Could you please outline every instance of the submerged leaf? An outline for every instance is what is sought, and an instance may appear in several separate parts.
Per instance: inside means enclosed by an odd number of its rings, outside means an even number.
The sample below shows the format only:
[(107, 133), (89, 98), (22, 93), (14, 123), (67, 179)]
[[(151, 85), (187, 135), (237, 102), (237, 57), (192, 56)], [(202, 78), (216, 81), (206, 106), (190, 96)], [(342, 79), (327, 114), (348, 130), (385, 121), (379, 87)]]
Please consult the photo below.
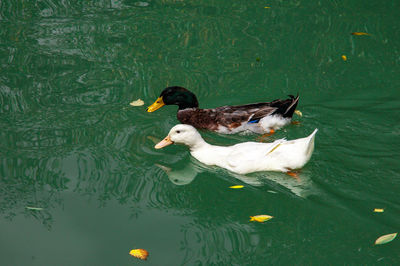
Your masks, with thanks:
[(273, 216), (267, 215), (257, 215), (253, 216), (250, 216), (250, 221), (264, 222), (269, 220), (273, 218)]
[(149, 254), (148, 251), (147, 251), (143, 249), (134, 249), (130, 251), (129, 254), (134, 257), (144, 260), (146, 260)]
[(377, 240), (376, 238), (375, 245), (387, 244), (386, 243), (390, 242), (396, 238), (397, 234), (398, 233), (394, 233), (390, 234), (384, 235), (380, 237)]
[(30, 210), (34, 210), (39, 211), (43, 210), (43, 208), (37, 207), (32, 207), (26, 206), (26, 209)]
[(156, 144), (160, 142), (162, 140), (153, 136), (147, 136), (147, 139), (151, 140), (154, 144)]
[(131, 106), (140, 106), (144, 105), (144, 101), (140, 99), (137, 100), (130, 103)]
[(370, 34), (363, 32), (353, 32), (350, 34), (357, 36), (366, 35), (370, 35)]
[(245, 187), (242, 185), (235, 185), (233, 186), (228, 187), (234, 189), (239, 189)]
[(374, 211), (374, 212), (383, 213), (384, 211), (384, 209), (375, 208)]

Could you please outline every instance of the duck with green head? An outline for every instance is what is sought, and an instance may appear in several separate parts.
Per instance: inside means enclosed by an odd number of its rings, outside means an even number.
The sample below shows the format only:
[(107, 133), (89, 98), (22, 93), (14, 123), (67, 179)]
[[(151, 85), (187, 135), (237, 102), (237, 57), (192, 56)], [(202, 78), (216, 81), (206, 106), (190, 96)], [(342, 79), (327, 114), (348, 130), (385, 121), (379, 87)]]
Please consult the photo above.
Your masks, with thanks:
[(165, 105), (178, 105), (177, 118), (181, 123), (191, 125), (199, 129), (204, 129), (214, 131), (225, 134), (230, 134), (245, 131), (249, 131), (261, 134), (266, 133), (271, 133), (280, 128), (290, 123), (292, 117), (298, 103), (299, 96), (295, 97), (289, 94), (290, 98), (283, 100), (278, 99), (271, 102), (264, 102), (251, 104), (232, 106), (224, 106), (211, 109), (200, 109), (197, 98), (193, 93), (182, 87), (175, 86), (165, 88), (155, 102), (147, 108), (147, 112), (153, 112)]

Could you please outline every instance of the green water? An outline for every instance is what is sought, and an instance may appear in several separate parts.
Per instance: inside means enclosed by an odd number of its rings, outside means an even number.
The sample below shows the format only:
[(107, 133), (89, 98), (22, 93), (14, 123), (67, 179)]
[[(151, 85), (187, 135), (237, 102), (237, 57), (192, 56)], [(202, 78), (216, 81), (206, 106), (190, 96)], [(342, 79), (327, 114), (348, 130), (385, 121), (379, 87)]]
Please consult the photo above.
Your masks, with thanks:
[[(399, 1), (393, 1), (176, 1), (20, 1), (0, 1), (0, 265), (9, 265), (350, 265), (391, 265), (400, 263), (399, 238), (385, 245), (374, 246), (375, 239), (382, 235), (400, 231), (400, 154), (400, 58)], [(299, 109), (304, 114), (293, 118), (301, 124), (287, 126), (269, 139), (303, 137), (319, 127), (314, 154), (300, 174), (301, 182), (279, 173), (262, 173), (239, 177), (223, 170), (203, 166), (192, 160), (186, 147), (174, 146), (155, 151), (153, 140), (165, 137), (171, 127), (177, 123), (175, 106), (167, 106), (154, 113), (146, 113), (144, 108), (155, 100), (163, 88), (170, 85), (181, 85), (195, 92), (202, 108), (267, 101), (300, 93)], [(256, 139), (256, 135), (223, 136), (213, 133), (203, 133), (204, 138), (211, 143), (223, 145)], [(144, 248), (151, 254), (145, 263), (128, 255), (133, 248)], [(268, 214), (276, 217), (264, 224), (249, 222), (249, 215)], [(139, 98), (143, 99), (146, 106), (132, 107), (128, 103)], [(368, 32), (369, 36), (352, 36), (350, 32)], [(228, 187), (236, 184), (246, 186), (238, 191)], [(169, 176), (158, 165), (172, 168)], [(385, 208), (385, 213), (374, 213), (373, 208)], [(43, 208), (34, 211), (25, 207)]]

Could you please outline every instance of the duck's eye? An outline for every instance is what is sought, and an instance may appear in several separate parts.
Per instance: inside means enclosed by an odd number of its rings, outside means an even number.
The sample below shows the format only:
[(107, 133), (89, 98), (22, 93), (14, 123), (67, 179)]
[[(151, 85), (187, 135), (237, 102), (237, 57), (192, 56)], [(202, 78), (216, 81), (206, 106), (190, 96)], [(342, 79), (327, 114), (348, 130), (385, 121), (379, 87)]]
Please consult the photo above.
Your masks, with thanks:
[(175, 132), (179, 134), (181, 132), (178, 130)]

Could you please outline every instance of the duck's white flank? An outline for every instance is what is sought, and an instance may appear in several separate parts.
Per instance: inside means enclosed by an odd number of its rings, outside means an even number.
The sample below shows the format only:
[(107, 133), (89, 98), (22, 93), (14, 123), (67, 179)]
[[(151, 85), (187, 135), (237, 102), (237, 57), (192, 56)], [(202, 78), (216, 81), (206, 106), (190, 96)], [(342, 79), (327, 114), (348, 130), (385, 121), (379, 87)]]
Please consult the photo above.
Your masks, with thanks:
[[(241, 174), (263, 171), (278, 171), (285, 172), (303, 167), (309, 160), (313, 152), (315, 135), (319, 129), (315, 129), (314, 132), (307, 137), (288, 141), (284, 139), (280, 139), (270, 143), (247, 142), (241, 143), (231, 146), (218, 146), (209, 144), (203, 140), (201, 136), (195, 128), (189, 125), (178, 124), (171, 129), (167, 138), (172, 143), (180, 143), (186, 145), (190, 148), (191, 155), (201, 162), (207, 165), (215, 165), (236, 173)], [(161, 142), (155, 148), (162, 148)]]

